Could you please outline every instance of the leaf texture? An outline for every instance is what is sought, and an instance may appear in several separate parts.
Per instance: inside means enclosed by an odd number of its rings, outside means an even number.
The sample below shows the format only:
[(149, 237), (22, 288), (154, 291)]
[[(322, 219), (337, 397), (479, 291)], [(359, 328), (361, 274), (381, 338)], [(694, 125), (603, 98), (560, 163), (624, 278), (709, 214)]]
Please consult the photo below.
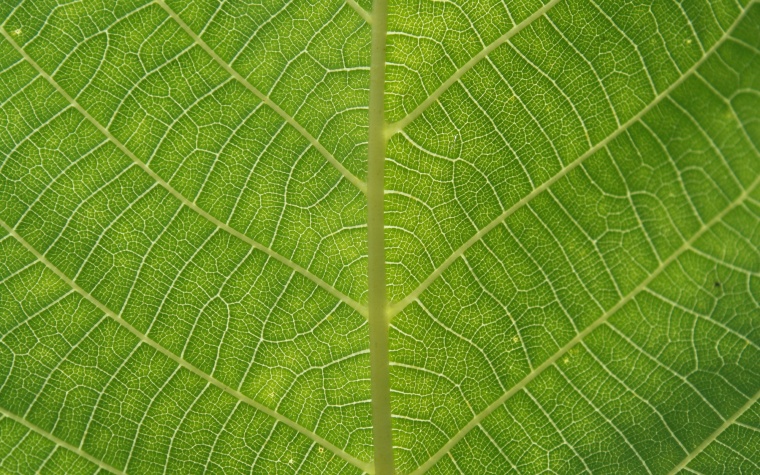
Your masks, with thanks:
[(756, 1), (432, 0), (4, 0), (0, 7), (0, 471), (12, 473), (268, 473), (528, 474), (537, 473), (748, 474), (760, 472), (760, 13)]

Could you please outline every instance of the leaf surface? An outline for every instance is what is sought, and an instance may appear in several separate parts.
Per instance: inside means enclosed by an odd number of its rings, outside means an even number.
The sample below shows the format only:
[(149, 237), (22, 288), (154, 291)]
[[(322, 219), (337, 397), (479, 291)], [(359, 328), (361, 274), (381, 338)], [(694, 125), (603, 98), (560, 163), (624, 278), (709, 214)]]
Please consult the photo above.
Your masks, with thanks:
[(0, 464), (2, 471), (26, 473), (514, 473), (753, 473), (760, 470), (760, 72), (760, 5), (752, 1), (430, 0), (153, 0), (13, 0), (0, 3)]

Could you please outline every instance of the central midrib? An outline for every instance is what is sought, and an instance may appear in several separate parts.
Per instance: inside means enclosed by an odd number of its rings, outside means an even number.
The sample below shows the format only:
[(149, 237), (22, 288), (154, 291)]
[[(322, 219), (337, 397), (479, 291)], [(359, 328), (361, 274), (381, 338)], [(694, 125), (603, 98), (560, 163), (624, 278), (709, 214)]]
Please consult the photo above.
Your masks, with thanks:
[[(387, 143), (390, 137), (417, 117), (447, 89), (478, 61), (556, 5), (557, 0), (552, 0), (539, 10), (472, 59), (411, 113), (397, 122), (386, 123), (384, 113), (385, 57), (387, 29), (387, 0), (375, 0), (370, 18), (366, 18), (372, 29), (369, 98), (369, 137), (367, 193), (368, 211), (368, 300), (372, 414), (375, 475), (393, 475), (395, 471), (393, 458), (392, 423), (390, 400), (389, 349), (390, 320), (423, 291), (426, 285), (421, 286), (405, 298), (389, 306), (387, 301), (386, 284), (384, 234), (384, 164)], [(528, 201), (560, 178), (637, 121), (677, 87), (701, 65), (733, 31), (756, 0), (751, 0), (722, 39), (714, 44), (693, 66), (646, 107), (604, 140), (593, 147), (545, 184), (526, 197)], [(422, 473), (429, 468), (460, 439), (455, 437), (413, 473)], [(453, 260), (490, 229), (491, 224), (478, 233), (452, 256)], [(729, 420), (735, 419), (760, 397), (759, 392)], [(592, 325), (571, 341), (566, 347), (576, 343), (597, 326)], [(443, 265), (427, 279), (434, 280), (449, 265)], [(711, 221), (716, 221), (733, 207), (729, 208)], [(727, 422), (715, 432), (715, 436), (725, 429)], [(653, 275), (638, 287), (640, 288), (653, 279)], [(561, 349), (554, 356), (558, 358), (564, 353)], [(760, 185), (760, 178), (749, 188)], [(504, 401), (497, 401), (490, 405), (495, 407)], [(520, 389), (514, 386), (507, 394)], [(505, 212), (505, 217), (512, 213), (511, 209)], [(525, 205), (524, 199), (517, 206)], [(502, 221), (499, 217), (492, 224)], [(551, 357), (544, 365), (551, 364)], [(491, 411), (484, 411), (484, 417)]]
[[(372, 29), (369, 91), (368, 170), (366, 191), (368, 208), (367, 220), (368, 230), (368, 307), (370, 362), (370, 381), (374, 458), (373, 463), (374, 473), (378, 475), (393, 475), (395, 471), (393, 456), (392, 429), (392, 416), (390, 400), (390, 373), (389, 342), (390, 322), (393, 312), (387, 300), (384, 224), (384, 167), (387, 143), (391, 136), (413, 120), (479, 60), (552, 8), (560, 0), (552, 0), (474, 57), (411, 113), (397, 122), (387, 123), (385, 119), (384, 99), (385, 81), (387, 23), (387, 0), (375, 0), (372, 5), (372, 13), (360, 12)], [(358, 11), (354, 2), (347, 0)]]
[(391, 418), (389, 354), (389, 324), (386, 288), (384, 227), (384, 166), (387, 141), (385, 131), (387, 126), (384, 114), (385, 58), (387, 23), (387, 0), (374, 0), (371, 17), (372, 22), (369, 100), (368, 163), (367, 190), (368, 216), (368, 307), (371, 384), (370, 382), (374, 456), (374, 467), (376, 475), (392, 475), (394, 470)]

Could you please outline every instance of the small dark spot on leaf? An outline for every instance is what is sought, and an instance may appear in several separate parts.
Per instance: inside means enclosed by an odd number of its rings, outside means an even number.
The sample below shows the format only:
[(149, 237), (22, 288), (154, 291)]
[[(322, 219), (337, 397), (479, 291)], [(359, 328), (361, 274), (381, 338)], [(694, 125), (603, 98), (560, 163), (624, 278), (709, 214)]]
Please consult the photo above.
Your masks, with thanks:
[(719, 288), (717, 287), (721, 287), (721, 283), (717, 281), (714, 282), (714, 287)]

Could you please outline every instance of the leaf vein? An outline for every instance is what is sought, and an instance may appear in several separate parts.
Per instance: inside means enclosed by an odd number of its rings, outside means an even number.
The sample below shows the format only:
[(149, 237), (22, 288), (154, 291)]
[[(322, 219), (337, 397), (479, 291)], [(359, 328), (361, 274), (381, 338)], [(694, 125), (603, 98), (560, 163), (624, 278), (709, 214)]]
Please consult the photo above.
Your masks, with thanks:
[(266, 414), (277, 421), (286, 425), (312, 440), (327, 448), (349, 463), (361, 469), (371, 473), (372, 468), (368, 463), (358, 459), (306, 428), (291, 420), (283, 415), (256, 401), (207, 374), (192, 364), (168, 350), (137, 329), (74, 282), (65, 274), (19, 235), (16, 231), (0, 219), (0, 225), (49, 269), (68, 285), (93, 304), (100, 310), (133, 334), (142, 342), (150, 346), (176, 363), (191, 372), (237, 399)]
[(408, 305), (419, 297), (423, 291), (474, 244), (479, 241), (490, 231), (570, 172), (579, 166), (588, 158), (607, 146), (613, 140), (627, 130), (630, 126), (639, 121), (651, 110), (667, 97), (689, 77), (726, 41), (730, 38), (731, 34), (749, 10), (749, 5), (719, 40), (678, 79), (654, 98), (648, 105), (602, 140), (585, 152), (554, 175), (478, 231), (463, 244), (440, 265), (421, 283), (403, 299), (391, 305), (390, 312), (391, 318), (401, 312)]
[(310, 144), (324, 156), (326, 160), (334, 166), (344, 177), (361, 191), (366, 194), (367, 190), (367, 184), (354, 175), (339, 161), (310, 133), (299, 123), (270, 98), (253, 86), (250, 82), (234, 69), (226, 62), (201, 38), (162, 0), (155, 0), (157, 4), (167, 12), (190, 37), (226, 71), (279, 115), (290, 125), (308, 140)]
[(462, 66), (411, 112), (401, 119), (387, 126), (386, 132), (386, 136), (390, 136), (401, 130), (424, 112), (424, 110), (437, 101), (440, 96), (452, 85), (458, 81), (461, 77), (495, 49), (506, 42), (536, 20), (541, 17), (554, 7), (561, 0), (552, 0), (500, 37), (487, 46)]
[(88, 453), (66, 442), (47, 431), (12, 413), (1, 407), (0, 408), (0, 414), (26, 427), (30, 430), (44, 437), (57, 445), (66, 449), (82, 457), (95, 464), (101, 468), (115, 474), (124, 475), (124, 472), (120, 471), (100, 460), (94, 457)]
[(91, 115), (74, 99), (23, 50), (6, 31), (4, 27), (0, 27), (0, 32), (10, 43), (61, 95), (124, 153), (153, 179), (183, 204), (219, 228), (274, 258), (303, 275), (351, 307), (364, 317), (368, 316), (366, 307), (347, 296), (306, 269), (266, 246), (256, 241), (213, 216), (188, 199), (159, 176)]
[(730, 417), (707, 438), (699, 445), (675, 467), (670, 471), (668, 475), (674, 475), (684, 468), (700, 453), (713, 441), (718, 437), (741, 416), (745, 412), (760, 399), (760, 391), (759, 391), (751, 398)]
[(556, 362), (573, 347), (580, 342), (589, 334), (604, 323), (614, 314), (637, 295), (646, 289), (648, 285), (682, 254), (691, 248), (696, 241), (714, 225), (721, 221), (729, 212), (744, 202), (760, 183), (759, 176), (748, 189), (742, 193), (726, 208), (698, 230), (693, 236), (686, 241), (672, 254), (666, 259), (641, 283), (596, 320), (583, 330), (534, 370), (528, 374), (516, 384), (464, 426), (426, 462), (415, 470), (411, 475), (420, 475), (428, 470), (469, 432), (474, 428), (480, 425), (481, 421), (504, 403), (508, 399), (522, 389), (545, 370)]

